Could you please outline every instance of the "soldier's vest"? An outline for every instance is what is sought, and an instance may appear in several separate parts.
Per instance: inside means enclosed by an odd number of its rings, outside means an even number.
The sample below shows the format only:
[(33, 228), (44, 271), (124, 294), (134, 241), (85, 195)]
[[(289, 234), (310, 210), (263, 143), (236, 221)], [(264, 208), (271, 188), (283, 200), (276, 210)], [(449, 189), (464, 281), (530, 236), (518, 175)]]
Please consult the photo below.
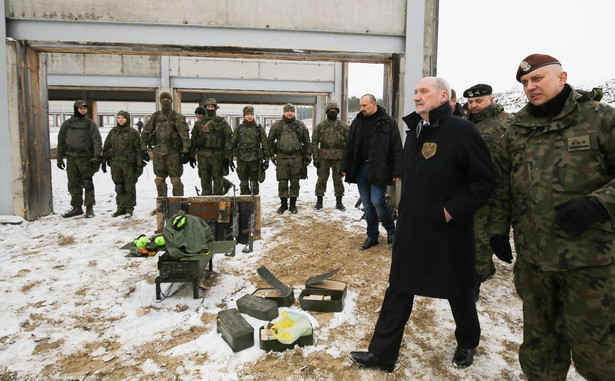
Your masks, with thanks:
[(197, 149), (214, 150), (222, 150), (225, 145), (225, 137), (223, 129), (223, 123), (220, 122), (224, 119), (216, 117), (209, 120), (200, 119), (203, 120), (198, 127), (199, 135), (197, 142)]
[(322, 122), (319, 141), (315, 143), (319, 144), (319, 158), (323, 160), (339, 160), (341, 159), (346, 137), (346, 127), (340, 120), (332, 121), (326, 121)]
[(300, 126), (297, 120), (290, 124), (280, 121), (279, 121), (282, 125), (278, 128), (277, 145), (277, 152), (279, 156), (300, 156), (303, 149), (301, 140)]
[(108, 139), (111, 139), (111, 150), (110, 155), (104, 155), (111, 159), (111, 164), (119, 166), (125, 163), (128, 164), (135, 164), (137, 161), (137, 153), (140, 149), (137, 137), (133, 139), (134, 129), (129, 126), (120, 128), (114, 127), (109, 133)]
[(237, 150), (236, 154), (238, 159), (244, 161), (254, 161), (262, 159), (261, 134), (261, 125), (248, 126), (241, 124), (236, 131), (237, 136), (238, 134), (237, 143)]
[(155, 131), (153, 132), (154, 140), (151, 145), (155, 147), (155, 151), (163, 154), (167, 154), (170, 152), (178, 152), (182, 150), (182, 140), (178, 130), (180, 121), (175, 112), (171, 112), (167, 117), (161, 112), (156, 112), (154, 118), (154, 125)]
[(90, 157), (94, 155), (94, 150), (90, 132), (90, 123), (93, 123), (89, 118), (79, 118), (71, 117), (67, 122), (68, 126), (68, 130), (66, 134), (65, 143), (66, 147), (65, 152), (66, 156), (77, 156)]

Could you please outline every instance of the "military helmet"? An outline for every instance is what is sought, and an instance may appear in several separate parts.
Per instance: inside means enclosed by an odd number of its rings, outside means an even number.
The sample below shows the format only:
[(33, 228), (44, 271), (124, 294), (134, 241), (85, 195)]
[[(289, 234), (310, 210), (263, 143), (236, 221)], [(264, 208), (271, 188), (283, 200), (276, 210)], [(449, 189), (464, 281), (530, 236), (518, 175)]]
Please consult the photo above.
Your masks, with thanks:
[(336, 102), (332, 101), (326, 104), (325, 113), (329, 111), (329, 110), (334, 108), (337, 109), (338, 113), (340, 112), (340, 108)]
[(160, 100), (164, 99), (165, 98), (166, 98), (172, 101), (172, 97), (170, 93), (168, 92), (162, 92), (159, 97)]
[(243, 114), (244, 116), (248, 114), (254, 114), (254, 108), (251, 106), (245, 106), (243, 109)]
[(208, 98), (205, 102), (205, 106), (210, 105), (214, 105), (217, 110), (219, 107), (217, 102), (216, 99), (212, 98)]
[(81, 100), (78, 100), (74, 102), (74, 109), (77, 109), (81, 107), (87, 107), (87, 103), (85, 101)]
[(284, 112), (291, 111), (295, 111), (295, 106), (293, 104), (289, 103), (288, 103), (283, 106), (283, 110)]

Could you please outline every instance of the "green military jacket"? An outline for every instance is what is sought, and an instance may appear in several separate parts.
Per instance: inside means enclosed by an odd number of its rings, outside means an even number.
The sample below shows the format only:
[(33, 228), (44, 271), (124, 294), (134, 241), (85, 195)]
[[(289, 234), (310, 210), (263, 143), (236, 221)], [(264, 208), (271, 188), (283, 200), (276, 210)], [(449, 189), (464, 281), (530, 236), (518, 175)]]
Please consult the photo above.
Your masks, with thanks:
[(303, 122), (295, 119), (291, 123), (281, 120), (275, 121), (270, 130), (268, 138), (270, 142), (271, 154), (281, 158), (298, 157), (302, 155), (311, 155), (311, 146), (309, 132), (307, 128)]
[(339, 119), (333, 121), (326, 119), (317, 125), (312, 136), (312, 148), (314, 152), (314, 160), (341, 160), (345, 142), (349, 132), (348, 126)]
[(201, 157), (206, 156), (219, 156), (228, 157), (231, 147), (232, 130), (224, 118), (216, 116), (214, 117), (203, 117), (196, 122), (192, 130), (191, 135), (190, 156), (195, 157), (197, 151)]
[(125, 167), (130, 166), (141, 165), (141, 153), (140, 136), (137, 130), (131, 127), (128, 122), (123, 126), (117, 125), (111, 129), (105, 140), (103, 148), (103, 161), (107, 162), (112, 166)]
[(232, 156), (236, 156), (238, 160), (246, 161), (269, 160), (270, 155), (269, 144), (265, 129), (260, 125), (253, 124), (251, 127), (243, 123), (236, 127), (231, 140), (231, 157), (228, 158), (232, 161)]
[[(488, 231), (492, 234), (509, 235), (509, 225), (512, 223), (517, 254), (519, 258), (539, 266), (545, 271), (566, 270), (589, 266), (600, 266), (615, 263), (615, 236), (613, 223), (615, 214), (615, 109), (592, 98), (589, 93), (577, 92), (573, 90), (559, 115), (551, 119), (532, 116), (529, 112), (529, 104), (519, 111), (499, 144), (495, 157), (495, 167), (498, 178), (495, 191), (490, 200), (491, 211)], [(594, 226), (579, 236), (570, 236), (557, 226), (554, 207), (562, 202), (593, 195), (609, 212), (610, 220)]]
[(509, 126), (513, 118), (512, 114), (505, 112), (503, 106), (493, 103), (483, 110), (477, 113), (467, 115), (466, 118), (476, 124), (490, 152), (492, 159), (499, 143), (500, 139)]
[(180, 113), (172, 110), (165, 114), (161, 111), (156, 111), (149, 119), (142, 130), (141, 137), (141, 149), (144, 150), (148, 148), (152, 148), (155, 154), (165, 155), (175, 152), (188, 152), (190, 148), (190, 142), (189, 129), (184, 116)]
[(57, 160), (63, 160), (66, 156), (77, 157), (86, 157), (91, 158), (96, 157), (100, 157), (102, 153), (102, 141), (99, 129), (95, 123), (90, 119), (86, 117), (79, 118), (74, 115), (63, 123), (58, 134), (57, 155)]

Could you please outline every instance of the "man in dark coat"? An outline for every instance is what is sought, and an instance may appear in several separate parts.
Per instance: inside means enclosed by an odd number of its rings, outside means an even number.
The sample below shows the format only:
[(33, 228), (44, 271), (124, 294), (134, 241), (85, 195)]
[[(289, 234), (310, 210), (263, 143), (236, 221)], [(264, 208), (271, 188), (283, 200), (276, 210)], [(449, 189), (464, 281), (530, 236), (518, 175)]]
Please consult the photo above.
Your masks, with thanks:
[(348, 183), (357, 183), (367, 222), (367, 238), (359, 249), (364, 250), (378, 244), (379, 230), (377, 225), (379, 216), (386, 231), (388, 244), (392, 245), (395, 235), (395, 224), (389, 207), (385, 199), (386, 187), (401, 179), (401, 162), (403, 151), (397, 123), (382, 107), (377, 105), (375, 97), (371, 94), (366, 94), (360, 98), (361, 111), (352, 123), (345, 143), (340, 166), (340, 172)]
[(453, 116), (449, 100), (450, 86), (443, 78), (427, 77), (419, 81), (415, 91), (416, 112), (403, 118), (408, 127), (403, 160), (403, 180), (397, 225), (397, 235), (393, 249), (389, 283), (375, 330), (368, 352), (351, 352), (351, 359), (360, 365), (368, 367), (377, 366), (386, 371), (392, 371), (398, 356), (405, 326), (412, 310), (414, 295), (448, 299), (456, 325), (455, 336), (458, 344), (452, 361), (456, 367), (466, 367), (471, 364), (480, 336), (480, 328), (473, 293), (473, 288), (476, 278), (473, 226), (473, 214), (488, 199), (495, 185), (495, 176), (489, 152), (477, 128), (472, 122)]

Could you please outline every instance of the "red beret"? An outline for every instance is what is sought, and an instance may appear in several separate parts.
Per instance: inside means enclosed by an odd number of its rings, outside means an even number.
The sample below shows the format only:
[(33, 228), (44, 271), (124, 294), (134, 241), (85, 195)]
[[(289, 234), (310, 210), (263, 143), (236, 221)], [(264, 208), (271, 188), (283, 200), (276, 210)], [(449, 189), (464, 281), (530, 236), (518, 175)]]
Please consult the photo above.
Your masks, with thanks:
[(532, 54), (525, 58), (521, 63), (518, 68), (516, 76), (517, 81), (521, 83), (521, 78), (522, 76), (531, 72), (540, 67), (555, 64), (561, 64), (557, 59), (551, 56), (542, 54)]

